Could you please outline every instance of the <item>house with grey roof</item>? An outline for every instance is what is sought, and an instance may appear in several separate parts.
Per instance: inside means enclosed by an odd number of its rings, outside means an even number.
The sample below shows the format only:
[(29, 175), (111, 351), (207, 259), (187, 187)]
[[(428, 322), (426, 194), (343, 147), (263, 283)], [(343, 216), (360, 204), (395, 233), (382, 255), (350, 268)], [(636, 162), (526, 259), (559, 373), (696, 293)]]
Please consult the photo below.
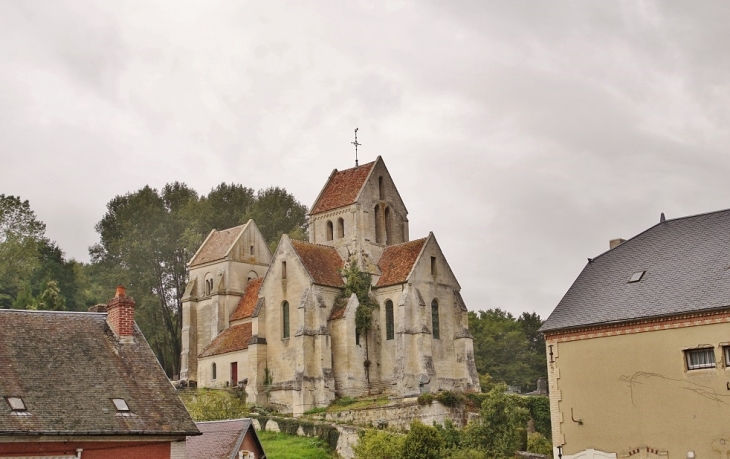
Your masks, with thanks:
[(687, 217), (666, 219), (628, 240), (612, 240), (608, 251), (590, 259), (542, 327), (546, 342), (553, 439), (555, 457), (570, 458), (665, 457), (688, 458), (725, 458), (730, 451), (730, 428), (727, 421), (730, 415), (730, 209)]
[(266, 455), (250, 418), (228, 420), (197, 422), (196, 425), (203, 435), (189, 438), (187, 444), (187, 459), (266, 459)]
[(0, 310), (0, 457), (42, 457), (97, 459), (108, 458), (159, 458), (184, 459), (186, 438), (200, 433), (164, 372), (134, 320), (135, 303), (120, 285), (115, 296), (100, 312), (71, 312), (12, 310)]

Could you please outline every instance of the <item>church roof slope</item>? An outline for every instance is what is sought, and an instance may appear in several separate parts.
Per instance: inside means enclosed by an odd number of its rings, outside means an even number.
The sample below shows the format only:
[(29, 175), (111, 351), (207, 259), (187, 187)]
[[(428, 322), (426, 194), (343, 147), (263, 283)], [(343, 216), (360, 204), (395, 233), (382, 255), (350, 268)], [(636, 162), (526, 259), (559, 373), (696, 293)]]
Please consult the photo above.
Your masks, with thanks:
[[(14, 414), (5, 400), (0, 399), (0, 435), (195, 435), (199, 432), (139, 329), (134, 327), (133, 342), (120, 343), (107, 323), (107, 313), (94, 313), (0, 310), (0, 328), (2, 335), (0, 346), (0, 396), (21, 396), (29, 415)], [(126, 401), (130, 412), (118, 413), (112, 398)]]
[(312, 208), (310, 214), (315, 214), (324, 212), (341, 207), (353, 204), (358, 196), (376, 162), (375, 161), (353, 168), (340, 171), (335, 170), (320, 194)]
[(240, 300), (236, 309), (232, 314), (230, 318), (231, 321), (248, 318), (252, 316), (254, 310), (258, 300), (258, 293), (263, 280), (263, 278), (258, 278), (250, 281), (244, 293), (244, 295)]
[(189, 264), (190, 267), (225, 258), (226, 255), (238, 236), (240, 235), (245, 225), (235, 227), (219, 231), (213, 230), (209, 236), (204, 242)]
[[(543, 332), (572, 328), (682, 314), (730, 307), (730, 209), (709, 213), (663, 221), (595, 258), (587, 264), (541, 328)], [(629, 282), (635, 274), (639, 281)]]
[(199, 357), (206, 357), (223, 354), (236, 351), (244, 350), (248, 348), (248, 343), (252, 335), (252, 324), (249, 322), (244, 324), (232, 325), (220, 334), (200, 353)]
[(405, 283), (426, 242), (427, 238), (420, 239), (392, 246), (386, 247), (378, 263), (380, 269), (382, 274), (375, 286), (380, 287), (398, 284)]
[(343, 287), (344, 283), (340, 275), (340, 271), (344, 265), (343, 261), (337, 251), (332, 247), (295, 240), (290, 240), (299, 258), (315, 284), (336, 287)]

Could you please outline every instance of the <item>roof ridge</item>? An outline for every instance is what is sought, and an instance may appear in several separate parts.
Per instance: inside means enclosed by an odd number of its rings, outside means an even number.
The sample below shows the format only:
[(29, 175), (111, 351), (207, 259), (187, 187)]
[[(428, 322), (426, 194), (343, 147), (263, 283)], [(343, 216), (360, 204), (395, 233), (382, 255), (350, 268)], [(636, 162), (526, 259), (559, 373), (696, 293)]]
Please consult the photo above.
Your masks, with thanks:
[(228, 419), (221, 420), (203, 421), (196, 421), (196, 424), (205, 423), (205, 424), (216, 423), (232, 422), (250, 420), (253, 418), (249, 418), (245, 417), (244, 418)]
[(385, 247), (385, 249), (389, 249), (388, 248), (401, 246), (407, 244), (413, 243), (428, 239), (429, 236), (428, 236), (416, 239), (414, 239), (409, 241), (396, 244), (393, 244)]
[(310, 242), (308, 241), (293, 239), (289, 238), (292, 243), (296, 242), (297, 243), (305, 243), (311, 245), (327, 248), (334, 249), (336, 252), (336, 248), (332, 246), (323, 244)]
[(0, 309), (0, 312), (30, 313), (42, 313), (65, 314), (93, 315), (104, 315), (109, 314), (106, 312), (101, 312), (79, 311), (63, 311), (45, 310), (23, 309)]

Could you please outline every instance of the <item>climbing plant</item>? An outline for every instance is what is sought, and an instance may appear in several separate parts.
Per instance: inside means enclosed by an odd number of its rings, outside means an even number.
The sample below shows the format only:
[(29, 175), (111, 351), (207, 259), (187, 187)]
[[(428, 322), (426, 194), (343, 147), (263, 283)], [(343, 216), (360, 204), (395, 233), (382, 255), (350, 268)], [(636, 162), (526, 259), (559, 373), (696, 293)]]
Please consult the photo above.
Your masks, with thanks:
[(351, 259), (343, 270), (341, 270), (341, 276), (345, 278), (345, 286), (340, 296), (341, 299), (348, 300), (354, 292), (358, 300), (359, 305), (356, 311), (356, 316), (355, 321), (357, 329), (364, 333), (372, 327), (372, 314), (373, 310), (377, 305), (370, 296), (371, 280), (371, 276), (368, 272), (361, 271), (356, 260)]

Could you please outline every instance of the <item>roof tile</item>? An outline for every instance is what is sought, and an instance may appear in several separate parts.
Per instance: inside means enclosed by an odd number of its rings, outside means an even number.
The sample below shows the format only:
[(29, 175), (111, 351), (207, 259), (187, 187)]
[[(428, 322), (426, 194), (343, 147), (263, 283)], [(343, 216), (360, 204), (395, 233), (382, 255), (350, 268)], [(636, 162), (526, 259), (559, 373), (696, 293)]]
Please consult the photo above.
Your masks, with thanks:
[(241, 446), (244, 433), (250, 430), (255, 437), (256, 433), (251, 424), (251, 419), (245, 418), (241, 419), (219, 421), (197, 422), (196, 425), (203, 435), (188, 438), (186, 444), (186, 457), (189, 459), (228, 459), (232, 457), (238, 457), (236, 453)]
[(244, 293), (244, 295), (240, 300), (236, 309), (232, 314), (230, 318), (231, 321), (248, 318), (251, 317), (258, 301), (258, 293), (263, 280), (263, 278), (258, 278), (250, 281)]
[(387, 247), (384, 251), (378, 263), (380, 269), (382, 274), (375, 286), (380, 287), (403, 283), (406, 282), (409, 275), (425, 243), (427, 238), (423, 238), (416, 240)]
[(235, 227), (219, 231), (214, 231), (190, 263), (191, 267), (224, 258), (228, 250), (239, 235), (245, 224)]
[(364, 184), (375, 162), (371, 162), (357, 167), (336, 172), (328, 181), (319, 198), (314, 205), (310, 213), (315, 214), (324, 212), (341, 207), (353, 204)]
[(340, 275), (340, 271), (344, 265), (343, 261), (337, 251), (332, 247), (320, 245), (302, 241), (292, 240), (292, 244), (305, 268), (312, 278), (315, 284), (336, 287), (343, 287), (344, 283)]
[(252, 324), (250, 322), (231, 326), (218, 335), (198, 357), (207, 357), (226, 353), (236, 351), (244, 350), (248, 348), (248, 343), (252, 335)]

